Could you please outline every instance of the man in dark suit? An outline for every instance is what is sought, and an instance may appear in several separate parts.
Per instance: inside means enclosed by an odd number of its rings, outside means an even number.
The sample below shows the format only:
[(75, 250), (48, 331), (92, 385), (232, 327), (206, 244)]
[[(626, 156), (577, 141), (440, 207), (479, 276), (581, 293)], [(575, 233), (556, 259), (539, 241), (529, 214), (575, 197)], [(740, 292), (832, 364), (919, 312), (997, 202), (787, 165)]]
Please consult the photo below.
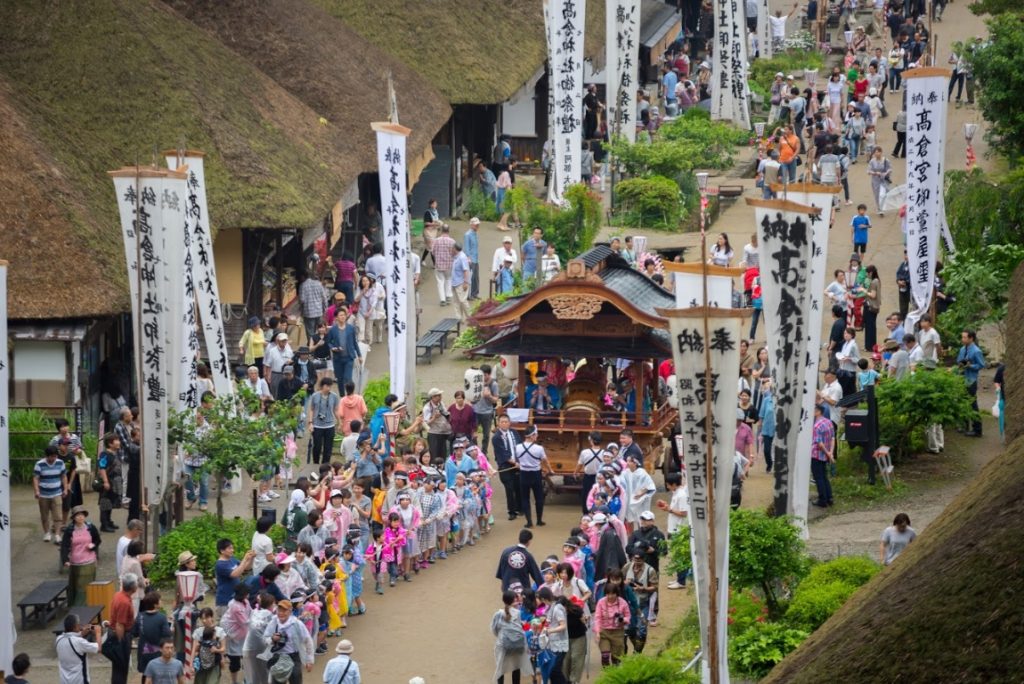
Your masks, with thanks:
[(348, 311), (342, 308), (336, 312), (334, 324), (327, 333), (326, 341), (330, 349), (336, 380), (341, 387), (352, 381), (353, 366), (357, 362), (362, 362), (361, 351), (359, 346), (355, 327), (347, 323)]
[(514, 520), (520, 512), (520, 487), (518, 471), (512, 460), (516, 447), (522, 441), (519, 435), (510, 428), (510, 418), (506, 415), (501, 415), (498, 419), (498, 428), (491, 438), (500, 479), (505, 491), (508, 510), (508, 520)]

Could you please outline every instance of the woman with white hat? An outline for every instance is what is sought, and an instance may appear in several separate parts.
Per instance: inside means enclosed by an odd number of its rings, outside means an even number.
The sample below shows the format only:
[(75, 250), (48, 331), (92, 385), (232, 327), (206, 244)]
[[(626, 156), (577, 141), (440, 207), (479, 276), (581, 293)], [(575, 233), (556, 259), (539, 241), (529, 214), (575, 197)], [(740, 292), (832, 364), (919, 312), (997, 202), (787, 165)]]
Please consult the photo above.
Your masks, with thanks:
[(422, 419), (427, 428), (428, 449), (434, 461), (441, 462), (449, 454), (449, 444), (452, 434), (452, 429), (448, 410), (444, 405), (442, 399), (443, 391), (435, 386), (428, 391), (428, 401), (424, 405), (422, 411)]

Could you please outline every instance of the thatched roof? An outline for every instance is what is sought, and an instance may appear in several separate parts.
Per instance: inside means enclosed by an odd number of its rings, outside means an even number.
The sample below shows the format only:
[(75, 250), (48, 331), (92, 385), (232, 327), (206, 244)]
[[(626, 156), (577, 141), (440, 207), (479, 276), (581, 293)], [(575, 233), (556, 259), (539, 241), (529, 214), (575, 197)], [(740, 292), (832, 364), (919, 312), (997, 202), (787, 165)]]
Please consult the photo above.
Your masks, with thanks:
[[(413, 68), (438, 89), (454, 104), (495, 104), (507, 101), (542, 67), (547, 58), (542, 3), (536, 0), (309, 0), (319, 5), (371, 42)], [(605, 21), (604, 0), (587, 0), (585, 53), (603, 63)]]
[(127, 287), (122, 287), (110, 275), (125, 271), (124, 252), (120, 242), (109, 239), (112, 232), (89, 211), (84, 193), (70, 181), (12, 103), (9, 85), (0, 76), (0, 148), (4, 161), (0, 166), (0, 257), (9, 260), (8, 316), (14, 319), (64, 318), (106, 315), (126, 310), (128, 305)]
[(390, 71), (397, 92), (401, 124), (413, 130), (406, 145), (412, 155), (429, 148), (434, 135), (448, 120), (451, 110), (443, 96), (434, 88), (424, 83), (412, 69), (389, 56), (312, 3), (289, 0), (162, 0), (191, 22), (215, 35), (225, 46), (275, 80), (278, 84), (328, 121), (334, 136), (345, 143), (347, 162), (354, 163), (359, 171), (375, 171), (377, 167), (375, 140), (368, 126), (369, 117), (386, 121), (389, 109), (386, 79)]
[(893, 564), (860, 589), (839, 611), (772, 671), (762, 684), (840, 682), (1019, 682), (1024, 668), (1024, 576), (1019, 561), (1024, 542), (1024, 439), (1019, 439), (992, 461)]

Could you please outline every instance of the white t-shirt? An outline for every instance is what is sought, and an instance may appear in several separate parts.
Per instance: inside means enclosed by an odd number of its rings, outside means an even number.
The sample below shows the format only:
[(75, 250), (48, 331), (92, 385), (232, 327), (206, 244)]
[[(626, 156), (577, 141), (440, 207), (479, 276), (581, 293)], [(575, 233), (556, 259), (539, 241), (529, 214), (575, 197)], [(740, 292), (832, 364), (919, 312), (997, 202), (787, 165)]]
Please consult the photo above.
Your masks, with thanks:
[(255, 555), (253, 560), (252, 569), (253, 574), (256, 575), (260, 573), (268, 563), (267, 555), (273, 552), (274, 548), (272, 539), (267, 535), (256, 532), (253, 536), (252, 541), (251, 548)]
[[(825, 384), (821, 391), (822, 395), (827, 398), (837, 402), (843, 398), (843, 389), (837, 380), (833, 382)], [(836, 404), (829, 403), (829, 407), (830, 415), (834, 414), (836, 417), (832, 419), (834, 423), (838, 423), (838, 414), (839, 410)]]
[(581, 451), (578, 459), (578, 463), (582, 468), (583, 472), (587, 475), (595, 475), (601, 467), (603, 463), (603, 450), (599, 448), (594, 449), (586, 448)]
[(788, 17), (784, 16), (781, 17), (771, 16), (769, 17), (772, 38), (777, 39), (784, 39), (785, 35), (785, 30)]
[(937, 362), (937, 349), (941, 342), (938, 331), (933, 328), (926, 330), (922, 328), (918, 333), (917, 341), (922, 350), (922, 358), (928, 360)]
[(749, 243), (747, 243), (743, 248), (743, 259), (747, 267), (759, 267), (759, 253), (758, 248)]
[(127, 548), (133, 540), (125, 536), (119, 538), (117, 543), (115, 555), (115, 562), (116, 576), (121, 577), (121, 566), (126, 553)]
[[(688, 488), (684, 485), (678, 487), (672, 494), (670, 501), (669, 508), (675, 511), (689, 511)], [(673, 534), (681, 528), (688, 526), (688, 517), (676, 515), (670, 511), (668, 514), (667, 526), (666, 528), (669, 535)]]
[(909, 351), (909, 364), (914, 365), (921, 363), (924, 357), (922, 348), (920, 345), (916, 344), (913, 349)]

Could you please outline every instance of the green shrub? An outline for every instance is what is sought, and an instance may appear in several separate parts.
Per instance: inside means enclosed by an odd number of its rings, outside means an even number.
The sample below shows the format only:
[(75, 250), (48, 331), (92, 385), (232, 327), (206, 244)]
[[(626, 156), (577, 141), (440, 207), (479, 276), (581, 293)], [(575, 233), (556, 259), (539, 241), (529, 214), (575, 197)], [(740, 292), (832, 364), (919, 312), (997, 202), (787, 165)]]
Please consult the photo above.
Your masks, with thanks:
[(624, 657), (618, 665), (606, 668), (600, 672), (594, 684), (687, 684), (700, 681), (699, 675), (692, 672), (682, 674), (680, 663), (671, 659), (640, 654), (631, 654)]
[(625, 227), (648, 228), (675, 230), (679, 225), (682, 215), (683, 206), (681, 192), (676, 182), (662, 176), (650, 176), (624, 180), (616, 185), (616, 198), (619, 209), (618, 224)]
[[(36, 461), (42, 457), (45, 448), (56, 431), (53, 420), (42, 411), (37, 409), (10, 409), (9, 414), (9, 451), (11, 459), (11, 480), (17, 484), (31, 483)], [(41, 431), (45, 434), (20, 434), (18, 433)]]
[[(824, 63), (822, 55), (816, 51), (805, 51), (789, 50), (775, 54), (772, 59), (758, 59), (751, 62), (747, 78), (769, 93), (771, 85), (777, 72), (781, 72), (787, 75), (792, 74), (798, 78), (801, 78), (805, 69), (820, 69)], [(823, 83), (819, 85), (823, 88)]]
[(797, 588), (786, 611), (786, 621), (795, 627), (811, 630), (816, 629), (847, 601), (851, 595), (861, 586), (869, 581), (882, 568), (877, 562), (865, 556), (845, 556), (815, 565)]
[[(807, 572), (808, 562), (803, 541), (797, 528), (789, 517), (772, 517), (763, 512), (742, 508), (730, 512), (729, 567), (729, 585), (736, 588), (756, 588), (762, 592), (772, 619), (781, 614), (779, 592), (782, 587), (796, 584)], [(669, 542), (670, 567), (672, 571), (690, 570), (692, 565), (689, 535), (676, 535)]]
[(805, 581), (798, 587), (789, 604), (786, 613), (786, 621), (793, 626), (813, 631), (826, 621), (833, 613), (841, 607), (852, 594), (856, 591), (857, 587), (849, 583), (838, 581), (823, 583), (810, 583)]
[(730, 665), (733, 672), (757, 679), (764, 677), (779, 662), (807, 638), (809, 632), (788, 627), (779, 623), (767, 622), (758, 622), (734, 638), (730, 638), (728, 646)]
[(390, 392), (390, 374), (385, 374), (368, 382), (362, 394), (365, 403), (367, 407), (367, 415), (372, 416), (376, 410), (384, 405), (384, 399)]
[(561, 207), (545, 203), (537, 198), (526, 188), (513, 188), (506, 197), (507, 209), (517, 215), (523, 226), (522, 240), (526, 241), (534, 228), (541, 228), (545, 241), (554, 245), (556, 253), (562, 258), (563, 263), (589, 249), (601, 228), (603, 220), (602, 198), (580, 182), (567, 188), (564, 198), (568, 206)]
[(495, 221), (500, 218), (497, 212), (495, 201), (485, 195), (479, 185), (473, 185), (469, 190), (466, 196), (463, 207), (463, 216), (468, 217), (477, 217), (484, 221)]
[[(181, 524), (160, 538), (157, 557), (149, 567), (149, 579), (156, 584), (172, 582), (177, 568), (177, 557), (183, 551), (189, 551), (197, 556), (197, 570), (203, 573), (204, 577), (210, 578), (214, 576), (214, 565), (218, 556), (216, 548), (218, 539), (227, 538), (233, 542), (235, 554), (240, 558), (250, 547), (252, 537), (255, 531), (255, 521), (240, 518), (226, 519), (219, 525), (216, 515), (206, 514)], [(285, 530), (281, 525), (274, 525), (269, 533), (276, 546), (284, 542)]]
[(962, 376), (948, 372), (920, 370), (899, 380), (884, 379), (877, 385), (876, 396), (878, 401), (880, 436), (881, 444), (890, 446), (893, 459), (897, 461), (913, 453), (915, 443), (920, 443), (925, 429), (929, 424), (959, 425), (967, 422), (978, 415), (971, 407), (971, 399)]
[(814, 565), (802, 583), (801, 587), (808, 584), (842, 582), (858, 587), (866, 583), (881, 570), (881, 565), (867, 556), (841, 556), (832, 560)]
[(765, 601), (751, 591), (729, 588), (729, 601), (728, 632), (731, 637), (740, 634), (756, 623), (766, 621), (768, 617), (768, 609)]

